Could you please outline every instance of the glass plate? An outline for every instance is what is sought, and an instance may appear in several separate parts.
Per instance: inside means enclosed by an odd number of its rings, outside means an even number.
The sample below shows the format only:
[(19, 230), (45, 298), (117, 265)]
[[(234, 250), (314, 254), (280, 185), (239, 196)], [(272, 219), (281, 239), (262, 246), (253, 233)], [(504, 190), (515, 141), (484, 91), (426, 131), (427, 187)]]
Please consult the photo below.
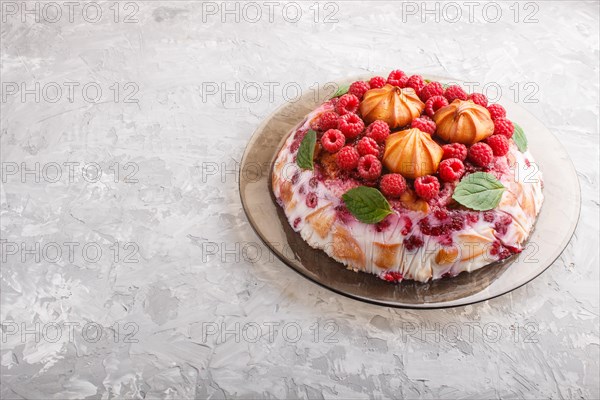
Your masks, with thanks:
[[(325, 98), (316, 98), (314, 90), (302, 96), (298, 101), (281, 106), (258, 127), (247, 146), (240, 167), (240, 194), (243, 207), (251, 225), (264, 243), (287, 265), (305, 277), (335, 292), (359, 300), (387, 306), (407, 308), (440, 308), (466, 305), (490, 299), (507, 293), (531, 281), (552, 265), (569, 243), (578, 221), (580, 210), (580, 190), (576, 171), (567, 153), (560, 143), (542, 123), (522, 108), (513, 103), (502, 101), (510, 119), (519, 123), (527, 135), (530, 150), (543, 174), (545, 199), (534, 230), (524, 252), (503, 262), (492, 264), (471, 273), (464, 272), (453, 278), (446, 278), (427, 283), (409, 281), (393, 284), (383, 281), (371, 274), (350, 271), (320, 250), (313, 249), (291, 228), (282, 209), (275, 202), (271, 187), (271, 168), (276, 154), (290, 130), (301, 121), (305, 115), (322, 103)], [(456, 80), (426, 75), (426, 78), (443, 82), (460, 82)], [(340, 85), (368, 77), (362, 76), (339, 81)]]

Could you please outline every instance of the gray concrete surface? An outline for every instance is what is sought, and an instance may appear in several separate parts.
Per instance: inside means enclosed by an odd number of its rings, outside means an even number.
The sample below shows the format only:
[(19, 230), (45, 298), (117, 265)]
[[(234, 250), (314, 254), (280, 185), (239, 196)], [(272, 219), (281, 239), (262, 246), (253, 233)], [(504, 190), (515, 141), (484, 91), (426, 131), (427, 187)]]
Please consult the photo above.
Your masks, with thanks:
[[(380, 2), (229, 3), (228, 14), (220, 2), (148, 1), (48, 3), (3, 1), (1, 30), (2, 82), (1, 149), (3, 180), (0, 194), (3, 261), (1, 271), (2, 368), (1, 397), (6, 399), (129, 398), (599, 398), (598, 115), (599, 3), (593, 2), (454, 3)], [(298, 90), (327, 90), (326, 83), (342, 76), (397, 68), (485, 83), (490, 98), (499, 87), (503, 98), (515, 100), (545, 122), (566, 147), (578, 171), (582, 189), (582, 216), (574, 238), (558, 261), (535, 281), (501, 298), (462, 308), (417, 312), (379, 307), (349, 300), (310, 283), (273, 258), (253, 232), (240, 206), (235, 172), (248, 139), (259, 122), (285, 101), (293, 101)]]

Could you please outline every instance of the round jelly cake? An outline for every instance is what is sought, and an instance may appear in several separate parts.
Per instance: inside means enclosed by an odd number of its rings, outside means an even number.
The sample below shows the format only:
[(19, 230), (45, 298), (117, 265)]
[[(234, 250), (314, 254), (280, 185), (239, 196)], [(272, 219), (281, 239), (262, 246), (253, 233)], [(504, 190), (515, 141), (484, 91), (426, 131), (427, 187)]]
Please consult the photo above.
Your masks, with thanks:
[(447, 85), (395, 70), (386, 78), (378, 76), (340, 88), (333, 97), (308, 114), (287, 136), (274, 161), (272, 175), (272, 189), (291, 226), (311, 247), (319, 249), (351, 270), (371, 273), (387, 281), (413, 280), (422, 282), (472, 271), (508, 258), (522, 251), (533, 228), (543, 201), (541, 173), (528, 150), (525, 132), (516, 122), (511, 121), (502, 105), (489, 103), (482, 93), (467, 94), (459, 85)]

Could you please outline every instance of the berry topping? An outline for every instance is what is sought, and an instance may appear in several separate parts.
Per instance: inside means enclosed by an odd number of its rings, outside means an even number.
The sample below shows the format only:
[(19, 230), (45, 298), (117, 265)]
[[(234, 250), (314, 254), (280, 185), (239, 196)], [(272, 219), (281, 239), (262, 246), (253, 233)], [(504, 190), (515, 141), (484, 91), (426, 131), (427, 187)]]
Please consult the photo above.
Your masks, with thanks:
[(358, 153), (362, 156), (370, 154), (375, 156), (379, 156), (379, 147), (374, 139), (365, 136), (361, 138), (358, 142), (357, 147)]
[(489, 112), (492, 119), (493, 120), (497, 118), (502, 118), (506, 117), (506, 112), (504, 108), (501, 105), (497, 104), (492, 104), (487, 107), (487, 108)]
[(344, 170), (351, 170), (357, 167), (360, 156), (358, 152), (354, 147), (350, 146), (345, 146), (338, 152), (336, 160), (339, 167)]
[(322, 113), (319, 117), (318, 126), (318, 130), (325, 131), (337, 128), (338, 124), (338, 117), (339, 117), (336, 113), (332, 111)]
[(386, 79), (380, 76), (376, 76), (372, 78), (371, 78), (369, 82), (370, 88), (379, 88), (383, 87), (386, 83)]
[(483, 107), (487, 107), (488, 101), (487, 97), (484, 95), (480, 93), (474, 93), (470, 95), (469, 95), (468, 99), (479, 105)]
[(431, 82), (427, 84), (426, 84), (422, 90), (421, 89), (420, 96), (421, 100), (425, 102), (426, 101), (430, 98), (434, 96), (443, 96), (444, 92), (443, 86), (438, 82)]
[(405, 178), (399, 174), (386, 174), (381, 178), (380, 185), (381, 190), (384, 195), (390, 198), (397, 198), (406, 190), (407, 186)]
[(408, 77), (403, 71), (399, 70), (395, 70), (391, 72), (390, 73), (389, 75), (386, 83), (403, 88), (405, 87), (408, 79)]
[(321, 144), (325, 150), (330, 153), (334, 153), (340, 150), (344, 146), (345, 142), (345, 137), (340, 130), (336, 129), (328, 129), (323, 135), (321, 139)]
[(413, 75), (408, 78), (408, 79), (406, 83), (406, 87), (409, 87), (414, 89), (417, 94), (418, 95), (421, 91), (425, 85), (425, 83), (422, 76), (420, 75)]
[(426, 105), (425, 110), (428, 116), (433, 117), (436, 111), (441, 108), (446, 106), (449, 104), (445, 97), (441, 96), (432, 96), (426, 101)]
[(444, 153), (442, 159), (456, 158), (463, 161), (467, 158), (467, 149), (465, 145), (460, 143), (450, 143), (452, 144), (443, 145), (442, 148)]
[(431, 134), (432, 136), (436, 129), (436, 125), (434, 121), (429, 117), (425, 115), (422, 116), (413, 120), (411, 124), (411, 128), (416, 128), (422, 131)]
[(509, 143), (508, 138), (502, 135), (493, 135), (487, 138), (486, 142), (491, 148), (493, 152), (494, 156), (499, 156), (497, 157), (503, 156), (507, 154), (509, 150)]
[(352, 113), (348, 113), (340, 117), (338, 121), (338, 128), (347, 138), (351, 139), (356, 137), (363, 131), (364, 127), (364, 123), (360, 117), (356, 114)]
[(348, 93), (352, 94), (358, 98), (358, 99), (362, 99), (364, 95), (370, 88), (368, 83), (363, 81), (356, 81), (351, 84), (349, 88)]
[(425, 200), (430, 200), (434, 198), (438, 193), (440, 188), (440, 184), (437, 178), (431, 175), (428, 175), (417, 178), (414, 183), (415, 191), (418, 196)]
[(445, 98), (447, 99), (449, 103), (450, 103), (457, 99), (463, 100), (467, 100), (468, 95), (467, 94), (460, 86), (456, 85), (452, 85), (448, 87), (447, 87), (444, 93)]
[(367, 128), (366, 132), (366, 136), (367, 136), (375, 140), (376, 142), (381, 143), (386, 140), (390, 133), (390, 129), (388, 124), (385, 121), (377, 120), (370, 124)]
[(513, 123), (509, 120), (503, 117), (499, 117), (494, 120), (494, 135), (502, 135), (508, 137), (506, 138), (511, 138), (513, 134), (514, 128)]
[(335, 106), (336, 112), (340, 115), (344, 115), (350, 113), (355, 113), (358, 109), (360, 102), (359, 98), (352, 94), (345, 94), (341, 96)]
[(366, 180), (373, 180), (379, 177), (381, 173), (382, 169), (382, 165), (380, 161), (373, 155), (368, 155), (361, 157), (358, 163), (358, 172), (361, 177)]
[(384, 273), (381, 276), (382, 279), (388, 282), (394, 282), (394, 283), (402, 281), (403, 277), (402, 273), (395, 271), (388, 271)]
[(300, 224), (301, 220), (301, 219), (302, 218), (298, 217), (294, 220), (293, 224), (293, 228), (296, 229), (297, 229), (299, 224)]
[(441, 162), (438, 169), (439, 175), (442, 180), (447, 182), (451, 182), (459, 180), (465, 172), (465, 168), (463, 163), (460, 159), (456, 158), (449, 158)]
[(411, 236), (406, 238), (402, 241), (407, 251), (411, 251), (416, 249), (422, 247), (424, 243), (421, 237), (417, 236)]
[(317, 206), (318, 202), (318, 198), (315, 192), (310, 192), (307, 194), (306, 201), (305, 199), (307, 207), (311, 208), (315, 208)]
[(481, 167), (484, 167), (490, 164), (493, 160), (493, 152), (490, 146), (483, 142), (479, 142), (474, 144), (469, 148), (468, 153), (468, 159), (474, 164)]

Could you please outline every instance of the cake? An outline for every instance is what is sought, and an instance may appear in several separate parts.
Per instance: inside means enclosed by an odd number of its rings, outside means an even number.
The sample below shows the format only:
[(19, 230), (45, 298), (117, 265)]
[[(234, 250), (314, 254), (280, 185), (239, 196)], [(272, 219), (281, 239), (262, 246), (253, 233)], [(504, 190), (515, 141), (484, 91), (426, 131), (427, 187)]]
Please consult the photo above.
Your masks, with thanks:
[(543, 201), (541, 173), (527, 147), (527, 139), (522, 128), (507, 117), (505, 109), (500, 104), (490, 104), (482, 93), (467, 94), (459, 85), (447, 85), (395, 70), (386, 79), (378, 76), (340, 88), (333, 96), (311, 112), (289, 132), (274, 160), (271, 179), (273, 194), (293, 229), (312, 247), (318, 249), (353, 271), (370, 273), (389, 282), (408, 280), (425, 282), (476, 270), (510, 258), (523, 250), (532, 231)]

